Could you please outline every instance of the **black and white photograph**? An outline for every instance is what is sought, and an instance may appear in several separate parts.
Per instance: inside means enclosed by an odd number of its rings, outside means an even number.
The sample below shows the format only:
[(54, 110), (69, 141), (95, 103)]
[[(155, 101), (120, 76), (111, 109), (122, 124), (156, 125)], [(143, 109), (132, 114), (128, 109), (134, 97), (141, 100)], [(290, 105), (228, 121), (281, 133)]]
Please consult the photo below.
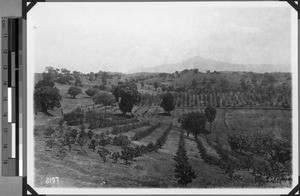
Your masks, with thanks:
[(142, 194), (250, 193), (278, 193), (287, 194), (298, 182), (298, 119), (297, 13), (287, 2), (72, 2), (64, 3), (38, 3), (27, 15), (28, 91), (27, 105), (28, 109), (28, 181), (39, 193)]

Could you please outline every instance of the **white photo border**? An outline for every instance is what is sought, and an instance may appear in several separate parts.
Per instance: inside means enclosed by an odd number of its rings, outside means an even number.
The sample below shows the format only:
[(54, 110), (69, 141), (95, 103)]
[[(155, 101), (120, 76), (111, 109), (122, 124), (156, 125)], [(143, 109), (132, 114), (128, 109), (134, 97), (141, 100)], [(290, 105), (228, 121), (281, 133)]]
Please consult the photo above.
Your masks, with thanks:
[[(293, 108), (292, 112), (293, 146), (293, 180), (291, 188), (244, 188), (217, 188), (213, 189), (195, 188), (169, 188), (165, 189), (161, 188), (40, 188), (34, 186), (34, 144), (33, 129), (34, 125), (33, 110), (33, 93), (29, 93), (34, 91), (34, 68), (31, 64), (27, 63), (27, 79), (28, 83), (27, 90), (27, 107), (28, 105), (27, 116), (28, 120), (27, 127), (27, 182), (38, 194), (51, 194), (64, 195), (68, 194), (73, 195), (85, 194), (90, 195), (184, 195), (218, 194), (223, 195), (227, 194), (246, 195), (250, 193), (253, 195), (272, 194), (288, 194), (299, 182), (298, 176), (299, 172), (298, 163), (299, 165), (299, 155), (297, 149), (299, 149), (298, 138), (299, 138), (298, 131), (298, 19), (297, 12), (286, 2), (280, 2), (276, 1), (264, 2), (255, 1), (247, 2), (229, 2), (231, 1), (223, 2), (219, 1), (213, 2), (204, 2), (200, 1), (184, 2), (171, 1), (163, 3), (182, 3), (191, 4), (200, 3), (204, 6), (245, 6), (252, 7), (257, 6), (286, 7), (290, 7), (291, 11), (291, 23), (292, 31), (291, 29), (292, 65), (292, 103)], [(27, 30), (27, 62), (34, 63), (33, 42), (34, 32)], [(69, 4), (72, 2), (54, 2), (61, 4)], [(30, 11), (27, 17), (27, 24), (30, 19)], [(79, 2), (75, 1), (71, 3), (90, 3), (92, 2)], [(146, 2), (149, 3), (162, 3), (160, 2)], [(123, 2), (111, 2), (114, 3), (125, 3)], [(133, 2), (136, 3), (147, 3), (145, 2)], [(100, 1), (94, 3), (104, 3)], [(47, 2), (38, 2), (41, 3), (49, 3)]]

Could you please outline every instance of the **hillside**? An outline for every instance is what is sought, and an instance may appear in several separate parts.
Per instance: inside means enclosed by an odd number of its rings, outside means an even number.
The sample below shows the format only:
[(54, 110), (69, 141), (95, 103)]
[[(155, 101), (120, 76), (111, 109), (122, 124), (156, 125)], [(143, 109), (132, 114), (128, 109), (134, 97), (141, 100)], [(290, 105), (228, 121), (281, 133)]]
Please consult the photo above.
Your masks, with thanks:
[(207, 70), (216, 71), (252, 71), (261, 73), (268, 72), (290, 72), (290, 65), (268, 64), (239, 64), (224, 62), (216, 61), (211, 59), (205, 58), (198, 56), (197, 56), (190, 58), (182, 61), (182, 62), (171, 64), (167, 64), (151, 67), (142, 67), (135, 69), (129, 71), (129, 73), (142, 72), (160, 72), (171, 73), (176, 71), (180, 71), (186, 69), (194, 69), (196, 68), (203, 72)]

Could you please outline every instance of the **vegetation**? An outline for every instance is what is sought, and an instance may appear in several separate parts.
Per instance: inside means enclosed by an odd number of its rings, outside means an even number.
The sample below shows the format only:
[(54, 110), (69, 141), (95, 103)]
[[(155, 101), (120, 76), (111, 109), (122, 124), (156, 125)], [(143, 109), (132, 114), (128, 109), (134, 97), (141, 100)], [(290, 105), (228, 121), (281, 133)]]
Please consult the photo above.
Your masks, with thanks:
[(211, 131), (211, 123), (215, 120), (216, 114), (216, 109), (211, 107), (212, 106), (209, 106), (205, 108), (205, 115), (207, 120), (209, 121), (210, 125), (210, 133)]
[(155, 130), (161, 126), (161, 124), (159, 123), (155, 125), (154, 125), (147, 129), (143, 131), (139, 132), (136, 133), (131, 139), (135, 141), (139, 140), (147, 136), (153, 132)]
[(62, 99), (61, 94), (60, 96), (59, 91), (57, 88), (49, 86), (42, 86), (34, 90), (34, 103), (35, 111), (40, 111), (46, 114), (49, 114), (47, 110), (53, 110), (55, 106), (56, 107), (59, 108), (61, 107), (61, 103), (60, 102)]
[(128, 112), (130, 112), (131, 114), (133, 106), (141, 102), (141, 93), (138, 92), (136, 84), (132, 82), (127, 82), (125, 83), (121, 83), (117, 86), (114, 86), (112, 91), (114, 96), (115, 96), (116, 101), (119, 102), (119, 98), (121, 98), (121, 100), (119, 104), (119, 109), (122, 111), (124, 115)]
[(115, 99), (113, 95), (110, 93), (102, 91), (103, 92), (99, 92), (92, 97), (94, 98), (92, 98), (95, 104), (103, 104), (105, 108), (105, 116), (106, 114), (106, 110), (107, 106), (110, 106), (114, 104), (115, 103)]
[[(174, 73), (147, 73), (125, 74), (99, 71), (86, 73), (48, 67), (44, 73), (36, 75), (34, 95), (36, 116), (34, 130), (36, 167), (50, 173), (60, 171), (60, 175), (82, 176), (75, 182), (83, 186), (87, 183), (93, 184), (95, 175), (101, 173), (101, 178), (106, 179), (107, 187), (127, 187), (133, 183), (145, 187), (191, 187), (195, 188), (238, 187), (290, 187), (292, 169), (291, 168), (292, 137), (291, 132), (291, 76), (287, 73), (220, 72), (212, 71), (202, 72), (196, 69), (178, 71)], [(81, 89), (90, 97), (74, 95), (76, 99), (65, 98), (70, 86)], [(193, 135), (194, 139), (190, 137), (184, 138), (184, 131)], [(130, 112), (133, 116), (118, 114), (119, 108), (123, 114)], [(172, 116), (162, 115), (163, 110), (167, 113), (172, 111)], [(50, 161), (54, 164), (50, 168), (44, 163)], [(116, 176), (123, 175), (121, 181), (115, 181)], [(53, 116), (44, 116), (52, 109)], [(41, 176), (38, 169), (37, 178)], [(194, 150), (196, 143), (198, 150)], [(77, 161), (83, 158), (86, 161)]]
[(68, 90), (68, 94), (69, 94), (75, 99), (77, 95), (82, 93), (82, 90), (80, 88), (74, 87), (70, 87)]
[(201, 134), (208, 133), (208, 132), (205, 127), (206, 123), (206, 117), (204, 113), (198, 112), (191, 112), (189, 113), (181, 115), (178, 121), (181, 123), (181, 126), (183, 130), (187, 131), (187, 136), (191, 133), (196, 136), (199, 134)]
[(97, 90), (93, 88), (94, 89), (88, 89), (86, 92), (86, 93), (88, 96), (93, 97), (98, 91)]
[(84, 113), (78, 106), (76, 109), (70, 112), (63, 115), (64, 121), (66, 121), (68, 126), (75, 125), (79, 125), (83, 123), (84, 119)]
[(173, 95), (170, 93), (166, 93), (162, 95), (161, 98), (162, 98), (161, 107), (163, 107), (164, 110), (169, 114), (170, 114), (170, 111), (174, 110), (175, 106), (174, 99)]
[(178, 147), (178, 149), (175, 156), (174, 157), (175, 162), (176, 162), (174, 166), (175, 166), (175, 171), (176, 175), (174, 176), (178, 179), (178, 183), (184, 186), (187, 186), (187, 184), (192, 182), (192, 180), (196, 178), (195, 172), (192, 168), (188, 161), (188, 158), (187, 153), (185, 148), (185, 144), (183, 131), (181, 131), (180, 139)]

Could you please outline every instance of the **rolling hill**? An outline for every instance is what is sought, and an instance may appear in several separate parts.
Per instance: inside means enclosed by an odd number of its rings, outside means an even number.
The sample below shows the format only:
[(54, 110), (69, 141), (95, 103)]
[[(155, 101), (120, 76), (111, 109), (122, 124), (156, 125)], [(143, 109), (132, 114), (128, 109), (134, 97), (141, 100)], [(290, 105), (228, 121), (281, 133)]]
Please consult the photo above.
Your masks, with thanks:
[(152, 67), (141, 67), (134, 69), (131, 70), (127, 73), (146, 72), (161, 72), (172, 73), (176, 71), (181, 71), (185, 69), (192, 69), (196, 68), (200, 71), (210, 70), (211, 71), (250, 71), (263, 73), (266, 72), (291, 72), (290, 67), (289, 65), (271, 64), (237, 64), (225, 62), (216, 61), (211, 59), (205, 58), (199, 56), (195, 56), (195, 57), (190, 58), (183, 61), (179, 63), (170, 64), (166, 64)]

